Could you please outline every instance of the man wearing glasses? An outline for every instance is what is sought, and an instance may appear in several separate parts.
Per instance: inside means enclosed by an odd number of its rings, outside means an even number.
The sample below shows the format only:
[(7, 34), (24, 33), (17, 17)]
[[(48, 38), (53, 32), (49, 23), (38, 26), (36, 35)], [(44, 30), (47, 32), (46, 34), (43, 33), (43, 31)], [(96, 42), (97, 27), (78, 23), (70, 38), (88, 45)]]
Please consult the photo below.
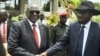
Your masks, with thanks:
[(40, 25), (37, 21), (39, 18), (40, 12), (39, 8), (36, 4), (32, 4), (28, 6), (26, 13), (27, 19), (25, 19), (19, 22), (14, 23), (11, 28), (10, 35), (9, 33), (8, 46), (8, 52), (13, 56), (36, 56), (46, 50), (49, 46), (48, 38), (49, 36), (49, 30), (45, 25), (41, 24)]

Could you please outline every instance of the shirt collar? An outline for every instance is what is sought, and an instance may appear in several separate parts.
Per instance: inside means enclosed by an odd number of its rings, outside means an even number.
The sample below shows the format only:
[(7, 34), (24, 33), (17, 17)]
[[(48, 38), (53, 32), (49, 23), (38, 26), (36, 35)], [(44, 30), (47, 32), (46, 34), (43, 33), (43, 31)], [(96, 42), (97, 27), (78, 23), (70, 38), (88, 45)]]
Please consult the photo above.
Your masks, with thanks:
[[(33, 24), (33, 23), (28, 19), (27, 19), (31, 27)], [(38, 26), (38, 22), (36, 21), (35, 25)]]
[[(91, 19), (89, 22), (84, 25), (86, 27), (84, 28), (89, 28), (91, 23)], [(82, 24), (80, 25), (83, 26)]]
[(7, 23), (8, 19), (3, 22), (0, 23), (3, 23), (7, 24)]

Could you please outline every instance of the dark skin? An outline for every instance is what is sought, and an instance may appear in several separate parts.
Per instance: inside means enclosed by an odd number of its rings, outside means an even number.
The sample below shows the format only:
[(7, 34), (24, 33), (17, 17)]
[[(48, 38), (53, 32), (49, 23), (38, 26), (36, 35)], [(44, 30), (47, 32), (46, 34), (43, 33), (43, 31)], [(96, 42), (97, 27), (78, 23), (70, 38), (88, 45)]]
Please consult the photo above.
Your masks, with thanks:
[(23, 20), (23, 16), (21, 15), (19, 15), (18, 19), (19, 21)]
[(60, 16), (60, 22), (62, 25), (66, 25), (65, 24), (67, 20), (67, 19), (66, 15), (62, 15), (64, 16)]
[(40, 11), (38, 10), (32, 10), (29, 8), (26, 13), (26, 15), (30, 21), (34, 23), (39, 19), (39, 15)]
[(87, 10), (80, 10), (76, 12), (77, 18), (78, 18), (78, 22), (81, 24), (85, 24), (90, 21), (92, 16), (93, 16), (92, 13)]
[(8, 17), (7, 11), (5, 10), (0, 10), (0, 22), (4, 22)]
[(40, 20), (42, 21), (44, 18), (44, 14), (40, 14)]

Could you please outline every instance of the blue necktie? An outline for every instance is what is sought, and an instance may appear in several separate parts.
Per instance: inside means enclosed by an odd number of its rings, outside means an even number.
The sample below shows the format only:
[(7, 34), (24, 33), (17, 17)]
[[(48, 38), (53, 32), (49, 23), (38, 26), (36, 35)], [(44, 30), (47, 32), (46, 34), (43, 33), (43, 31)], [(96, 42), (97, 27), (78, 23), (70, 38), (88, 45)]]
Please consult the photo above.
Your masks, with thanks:
[(85, 29), (84, 25), (82, 26), (81, 26), (78, 39), (76, 52), (76, 56), (82, 56), (82, 49), (83, 45), (84, 33), (84, 27)]

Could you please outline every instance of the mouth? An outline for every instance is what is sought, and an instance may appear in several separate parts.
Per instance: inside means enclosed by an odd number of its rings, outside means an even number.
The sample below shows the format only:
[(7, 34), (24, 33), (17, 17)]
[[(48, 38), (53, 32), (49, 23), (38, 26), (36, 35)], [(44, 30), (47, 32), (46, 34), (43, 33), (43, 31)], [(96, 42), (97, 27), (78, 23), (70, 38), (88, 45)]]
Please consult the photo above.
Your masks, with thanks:
[(83, 21), (83, 19), (82, 18), (78, 18), (78, 21)]

